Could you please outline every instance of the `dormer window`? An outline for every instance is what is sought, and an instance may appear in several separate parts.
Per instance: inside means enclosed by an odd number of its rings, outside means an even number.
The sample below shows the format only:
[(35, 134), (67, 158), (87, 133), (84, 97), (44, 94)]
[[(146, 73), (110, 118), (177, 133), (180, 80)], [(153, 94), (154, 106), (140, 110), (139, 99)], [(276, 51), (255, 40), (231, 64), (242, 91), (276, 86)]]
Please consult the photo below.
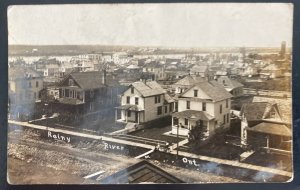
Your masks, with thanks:
[(194, 90), (194, 97), (198, 97), (198, 90)]
[(69, 86), (74, 86), (74, 80), (73, 79), (69, 79)]
[(134, 87), (131, 87), (131, 93), (134, 94)]

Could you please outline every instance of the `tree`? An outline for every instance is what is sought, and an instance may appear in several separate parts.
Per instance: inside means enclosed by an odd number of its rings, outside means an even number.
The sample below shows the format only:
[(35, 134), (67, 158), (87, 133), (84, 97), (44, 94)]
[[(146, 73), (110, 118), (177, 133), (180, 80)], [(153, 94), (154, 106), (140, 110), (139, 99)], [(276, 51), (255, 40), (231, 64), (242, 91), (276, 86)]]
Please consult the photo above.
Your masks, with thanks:
[(194, 128), (193, 126), (191, 130), (190, 130), (188, 138), (190, 142), (194, 142), (197, 141), (195, 142), (203, 141), (205, 139), (207, 130), (207, 127), (203, 125), (203, 124), (200, 120), (196, 122), (196, 126)]

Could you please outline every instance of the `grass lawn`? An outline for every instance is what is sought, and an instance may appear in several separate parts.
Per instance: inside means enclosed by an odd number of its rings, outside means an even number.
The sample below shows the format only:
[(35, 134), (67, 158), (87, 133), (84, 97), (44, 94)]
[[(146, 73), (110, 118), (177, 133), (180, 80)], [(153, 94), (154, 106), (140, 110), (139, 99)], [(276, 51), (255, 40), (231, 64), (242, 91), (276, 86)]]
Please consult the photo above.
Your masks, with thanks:
[(249, 157), (243, 161), (243, 162), (251, 164), (258, 165), (262, 166), (275, 168), (280, 169), (287, 171), (292, 171), (292, 157), (287, 155), (280, 154), (272, 152), (268, 153), (267, 152), (267, 151), (263, 149), (257, 151)]
[[(166, 141), (170, 143), (176, 143), (177, 141), (177, 137), (162, 135), (165, 133), (169, 131), (171, 131), (171, 126), (165, 126), (161, 127), (151, 127), (129, 133), (129, 135), (137, 136), (152, 139)], [(181, 141), (185, 139), (184, 138), (180, 138), (179, 136), (179, 140)]]

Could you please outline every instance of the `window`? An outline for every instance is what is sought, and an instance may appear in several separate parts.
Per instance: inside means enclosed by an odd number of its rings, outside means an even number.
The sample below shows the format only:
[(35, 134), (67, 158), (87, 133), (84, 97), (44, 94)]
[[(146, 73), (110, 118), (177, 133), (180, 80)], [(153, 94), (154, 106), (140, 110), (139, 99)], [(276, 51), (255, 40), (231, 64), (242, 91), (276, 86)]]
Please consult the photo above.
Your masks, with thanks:
[(36, 81), (36, 87), (39, 87), (39, 81)]
[(74, 80), (73, 79), (69, 79), (69, 86), (74, 86)]
[(231, 114), (227, 113), (227, 123), (229, 123), (230, 115)]
[(160, 103), (160, 95), (156, 95), (158, 96), (155, 96), (155, 103)]
[(223, 118), (223, 122), (225, 125), (226, 121), (226, 114), (224, 114)]
[(93, 98), (94, 96), (94, 91), (92, 90), (90, 90), (90, 97)]
[(166, 105), (165, 107), (165, 113), (169, 112), (168, 111), (168, 107)]
[(69, 94), (72, 99), (73, 96), (73, 90), (70, 90), (70, 94)]
[(129, 104), (130, 104), (130, 96), (127, 96), (126, 103)]
[(65, 89), (62, 89), (62, 97), (65, 97)]
[(31, 88), (32, 87), (31, 82), (30, 80), (28, 86), (29, 84), (29, 88)]
[(220, 115), (222, 112), (222, 103), (220, 106)]
[(162, 106), (158, 106), (160, 107), (157, 107), (157, 115), (161, 115), (162, 113)]
[(198, 90), (194, 90), (194, 97), (198, 97)]
[(131, 117), (131, 111), (129, 109), (127, 112), (127, 116), (130, 117)]
[(69, 97), (69, 89), (65, 89), (65, 97)]
[(134, 94), (134, 87), (131, 87), (131, 93)]
[(190, 101), (187, 101), (186, 104), (186, 109), (190, 109)]
[(93, 107), (94, 107), (92, 102), (90, 102), (90, 111), (93, 111)]
[(173, 110), (173, 103), (170, 103), (169, 106), (169, 112), (172, 112)]
[(228, 99), (226, 99), (226, 108), (228, 108)]
[(138, 105), (139, 103), (139, 98), (137, 96), (135, 99), (135, 105)]
[(178, 112), (178, 102), (175, 102), (175, 112)]
[(173, 121), (173, 125), (178, 125), (178, 118), (175, 118), (174, 116)]
[(185, 125), (189, 125), (187, 124), (189, 123), (187, 118), (185, 118)]
[(36, 92), (34, 92), (34, 98), (36, 101)]
[(206, 111), (206, 102), (203, 102), (202, 105), (202, 111)]

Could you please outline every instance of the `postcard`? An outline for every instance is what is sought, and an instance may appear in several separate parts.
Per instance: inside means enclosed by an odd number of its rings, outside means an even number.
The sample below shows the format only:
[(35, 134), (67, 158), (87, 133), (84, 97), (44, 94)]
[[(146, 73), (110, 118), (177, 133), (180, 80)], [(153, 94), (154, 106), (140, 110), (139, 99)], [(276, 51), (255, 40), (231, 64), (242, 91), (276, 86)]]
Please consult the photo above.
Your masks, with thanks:
[(286, 3), (129, 3), (121, 4), (12, 5), (8, 7), (8, 92), (9, 96), (8, 115), (7, 179), (10, 184), (111, 184), (218, 183), (285, 183), (293, 180), (293, 137), (291, 79), (292, 64), (293, 4)]

